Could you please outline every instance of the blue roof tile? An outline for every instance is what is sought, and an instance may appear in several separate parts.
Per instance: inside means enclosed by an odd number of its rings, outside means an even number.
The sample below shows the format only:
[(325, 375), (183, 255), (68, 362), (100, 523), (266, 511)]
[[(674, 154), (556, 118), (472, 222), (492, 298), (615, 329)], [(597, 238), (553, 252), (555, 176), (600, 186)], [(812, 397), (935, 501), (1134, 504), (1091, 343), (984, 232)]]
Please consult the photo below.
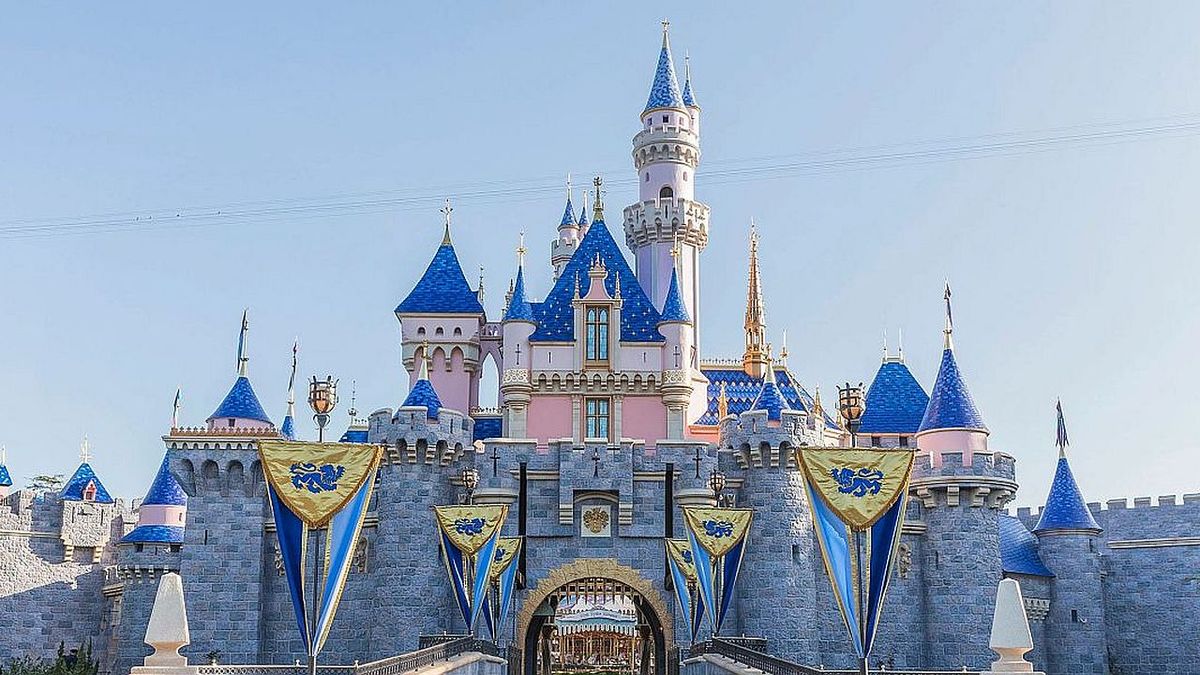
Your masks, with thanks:
[(406, 407), (409, 406), (423, 406), (427, 408), (428, 412), (428, 418), (437, 420), (442, 403), (432, 385), (428, 379), (420, 379), (414, 385), (402, 405)]
[(682, 93), (682, 100), (685, 105), (689, 107), (699, 107), (695, 99), (690, 80), (690, 76), (686, 77)]
[(1055, 473), (1046, 503), (1041, 513), (1039, 521), (1034, 529), (1035, 533), (1052, 530), (1093, 530), (1097, 532), (1101, 530), (1087, 506), (1076, 482), (1065, 455), (1060, 455)]
[(530, 337), (530, 341), (574, 341), (574, 309), (572, 304), (575, 294), (575, 284), (577, 277), (582, 285), (587, 282), (590, 265), (598, 253), (610, 273), (604, 283), (606, 291), (611, 295), (615, 293), (615, 278), (619, 275), (622, 301), (620, 340), (638, 342), (662, 342), (665, 338), (656, 330), (660, 315), (642, 289), (629, 265), (602, 219), (597, 220), (591, 226), (544, 301), (533, 305), (534, 317), (539, 326)]
[(564, 211), (562, 218), (560, 222), (560, 227), (575, 226), (575, 219), (572, 202), (570, 195), (568, 194)]
[(498, 417), (481, 417), (475, 419), (473, 431), (473, 440), (484, 440), (492, 438), (498, 438), (502, 436), (502, 418)]
[[(700, 425), (715, 425), (719, 423), (718, 414), (721, 385), (725, 385), (728, 412), (736, 415), (751, 409), (763, 388), (763, 379), (749, 376), (740, 366), (702, 366), (701, 370), (709, 382), (707, 389), (707, 410), (694, 423)], [(805, 411), (811, 414), (814, 407), (814, 401), (811, 395), (793, 379), (786, 367), (776, 365), (775, 369), (776, 388), (787, 404), (788, 409)], [(824, 415), (826, 426), (831, 429), (838, 429), (837, 422), (827, 414)]]
[(179, 526), (157, 525), (140, 525), (121, 539), (120, 543), (157, 543), (180, 544), (184, 542), (184, 528)]
[(143, 500), (141, 505), (160, 505), (185, 506), (187, 502), (187, 496), (169, 469), (168, 457), (164, 457), (154, 480)]
[(682, 108), (684, 104), (676, 75), (667, 37), (665, 33), (661, 50), (645, 111), (659, 108)]
[(522, 321), (535, 322), (534, 311), (527, 297), (523, 275), (523, 265), (518, 270), (512, 297), (503, 319), (505, 321)]
[(110, 504), (115, 502), (109, 494), (89, 464), (85, 462), (81, 464), (60, 492), (60, 496), (63, 500), (74, 501), (84, 501), (84, 492), (89, 484), (94, 484), (95, 488), (94, 502)]
[(446, 242), (439, 247), (429, 265), (420, 279), (407, 296), (396, 308), (396, 314), (419, 313), (450, 314), (483, 314), (484, 310), (475, 291), (470, 288), (453, 247), (450, 243)]
[(858, 433), (887, 433), (906, 434), (915, 433), (919, 428), (930, 398), (904, 363), (899, 361), (885, 361), (880, 367), (867, 392), (864, 412)]
[(284, 419), (279, 429), (280, 435), (287, 440), (295, 440), (295, 426), (293, 417), (289, 413)]
[(1040, 557), (1037, 539), (1018, 518), (1001, 513), (999, 517), (999, 534), (1002, 569), (1005, 573), (1014, 573), (1050, 577), (1054, 576), (1046, 567)]
[(944, 350), (939, 371), (918, 431), (959, 428), (986, 431), (987, 429), (960, 374), (952, 349), (948, 348)]
[(668, 292), (664, 301), (664, 305), (659, 323), (670, 322), (681, 322), (690, 323), (691, 320), (681, 296), (678, 283), (676, 271), (673, 269)]
[(9, 471), (5, 465), (0, 464), (0, 487), (10, 487), (13, 483)]
[(247, 419), (272, 424), (259, 401), (247, 377), (239, 376), (228, 394), (216, 410), (208, 419), (228, 418)]

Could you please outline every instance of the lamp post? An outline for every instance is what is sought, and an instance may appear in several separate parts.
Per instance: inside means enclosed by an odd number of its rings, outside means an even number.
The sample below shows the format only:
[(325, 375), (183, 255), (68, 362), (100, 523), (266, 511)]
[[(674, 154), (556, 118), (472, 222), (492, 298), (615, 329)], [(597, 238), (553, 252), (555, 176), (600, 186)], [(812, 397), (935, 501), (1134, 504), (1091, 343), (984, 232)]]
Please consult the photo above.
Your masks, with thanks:
[(328, 423), (330, 415), (337, 403), (337, 394), (336, 390), (338, 381), (334, 380), (332, 376), (327, 376), (325, 380), (320, 380), (314, 375), (310, 383), (308, 402), (314, 413), (314, 419), (318, 426), (318, 434), (319, 442), (323, 442), (323, 432)]
[(856, 387), (847, 382), (844, 387), (839, 387), (839, 411), (845, 421), (847, 429), (851, 435), (851, 448), (856, 447), (856, 435), (861, 423), (861, 419), (865, 411), (865, 404), (863, 394), (863, 385), (861, 381)]
[(473, 503), (473, 493), (478, 485), (479, 477), (479, 472), (472, 467), (467, 467), (461, 470), (460, 477), (466, 489), (466, 503), (469, 505)]
[[(314, 375), (310, 383), (308, 401), (318, 427), (318, 442), (323, 442), (324, 428), (328, 425), (330, 414), (337, 405), (336, 381), (330, 375), (324, 380), (320, 380)], [(313, 598), (309, 631), (309, 650), (308, 671), (309, 675), (316, 675), (317, 662), (315, 633), (319, 614), (320, 596), (320, 563), (321, 557), (320, 546), (321, 538), (318, 534), (315, 538), (312, 578)]]
[(708, 481), (708, 486), (713, 494), (715, 504), (720, 507), (720, 497), (722, 492), (726, 485), (726, 475), (714, 468), (710, 474)]
[[(851, 435), (851, 449), (857, 446), (856, 436), (865, 408), (863, 397), (863, 385), (861, 381), (856, 387), (847, 382), (844, 387), (839, 387), (839, 410)], [(855, 572), (858, 577), (857, 582), (860, 589), (865, 588), (865, 582), (862, 571), (863, 545), (864, 533), (854, 529), (853, 536), (856, 557), (859, 562), (855, 567)], [(858, 609), (860, 641), (866, 648), (865, 629), (866, 623), (863, 593), (858, 593)], [(868, 654), (864, 653), (860, 659), (859, 670), (860, 675), (869, 675)]]

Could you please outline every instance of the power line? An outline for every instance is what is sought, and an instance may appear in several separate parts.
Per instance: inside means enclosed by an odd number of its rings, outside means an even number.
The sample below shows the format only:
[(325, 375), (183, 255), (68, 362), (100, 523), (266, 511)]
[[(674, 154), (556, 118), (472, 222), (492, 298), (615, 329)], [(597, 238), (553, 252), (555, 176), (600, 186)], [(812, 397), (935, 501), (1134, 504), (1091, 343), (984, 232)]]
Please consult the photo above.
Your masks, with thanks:
[[(434, 209), (448, 193), (458, 201), (474, 204), (494, 204), (536, 201), (561, 193), (561, 179), (545, 176), (525, 179), (475, 181), (431, 187), (427, 186), (330, 195), (312, 199), (286, 198), (234, 202), (221, 205), (104, 213), (84, 216), (12, 220), (0, 223), (0, 238), (23, 238), (255, 223), (387, 212)], [(1200, 134), (1200, 115), (1193, 114), (1140, 121), (1140, 127), (1121, 122), (1078, 125), (1028, 132), (1014, 132), (781, 155), (709, 162), (701, 180), (708, 185), (734, 184), (754, 180), (769, 180), (787, 177), (890, 168), (926, 163), (1015, 156), (1037, 152), (1069, 150), (1172, 137), (1188, 137)], [(607, 180), (608, 186), (623, 187), (636, 184), (636, 177)], [(629, 170), (621, 169), (605, 172), (611, 174)]]

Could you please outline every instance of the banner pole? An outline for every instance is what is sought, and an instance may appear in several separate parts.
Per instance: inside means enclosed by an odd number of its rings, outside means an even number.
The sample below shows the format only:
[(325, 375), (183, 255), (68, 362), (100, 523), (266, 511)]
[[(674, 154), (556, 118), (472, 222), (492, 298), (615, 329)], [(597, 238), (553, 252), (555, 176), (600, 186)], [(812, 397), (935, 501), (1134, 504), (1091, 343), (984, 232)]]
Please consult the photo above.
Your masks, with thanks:
[(317, 670), (316, 633), (319, 611), (318, 607), (320, 600), (320, 539), (319, 531), (314, 529), (309, 531), (305, 536), (312, 536), (315, 541), (313, 547), (314, 557), (313, 561), (312, 584), (313, 590), (309, 636), (309, 648), (308, 671), (309, 675), (316, 675)]
[(853, 530), (855, 545), (855, 555), (857, 559), (856, 571), (858, 590), (857, 594), (859, 633), (862, 650), (859, 666), (859, 675), (869, 675), (866, 635), (867, 620), (865, 613), (864, 593), (868, 590), (863, 585), (863, 560), (862, 541), (864, 533), (858, 530)]

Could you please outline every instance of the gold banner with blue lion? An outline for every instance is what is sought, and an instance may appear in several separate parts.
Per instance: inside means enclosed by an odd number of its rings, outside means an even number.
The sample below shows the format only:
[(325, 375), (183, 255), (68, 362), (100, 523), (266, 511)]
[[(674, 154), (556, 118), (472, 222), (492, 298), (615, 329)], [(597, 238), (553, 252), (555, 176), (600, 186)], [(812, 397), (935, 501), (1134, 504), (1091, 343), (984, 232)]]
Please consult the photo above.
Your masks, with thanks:
[(884, 449), (804, 448), (796, 450), (796, 460), (804, 474), (807, 500), (811, 510), (816, 537), (833, 591), (856, 653), (864, 665), (870, 653), (881, 617), (883, 604), (900, 541), (907, 502), (914, 452), (903, 448)]
[(744, 555), (753, 518), (753, 509), (701, 507), (683, 507), (683, 514), (702, 604), (708, 609), (709, 622), (714, 636), (718, 634), (724, 619), (733, 600), (736, 580)]
[(699, 590), (695, 561), (688, 539), (665, 539), (669, 569), (673, 582), (674, 589), (682, 615), (686, 618), (692, 643), (695, 643), (702, 622), (705, 615), (705, 606)]
[(450, 505), (434, 507), (441, 552), (458, 606), (463, 616), (468, 633), (472, 632), (480, 615), (488, 605), (487, 593), (492, 577), (492, 569), (497, 564), (496, 555), (501, 539), (499, 535), (508, 511), (507, 505)]
[(259, 443), (259, 453), (266, 479), (283, 503), (310, 528), (324, 527), (332, 517), (349, 503), (368, 479), (373, 479), (381, 456), (381, 449), (376, 445), (336, 443), (317, 443), (277, 440), (265, 440)]

